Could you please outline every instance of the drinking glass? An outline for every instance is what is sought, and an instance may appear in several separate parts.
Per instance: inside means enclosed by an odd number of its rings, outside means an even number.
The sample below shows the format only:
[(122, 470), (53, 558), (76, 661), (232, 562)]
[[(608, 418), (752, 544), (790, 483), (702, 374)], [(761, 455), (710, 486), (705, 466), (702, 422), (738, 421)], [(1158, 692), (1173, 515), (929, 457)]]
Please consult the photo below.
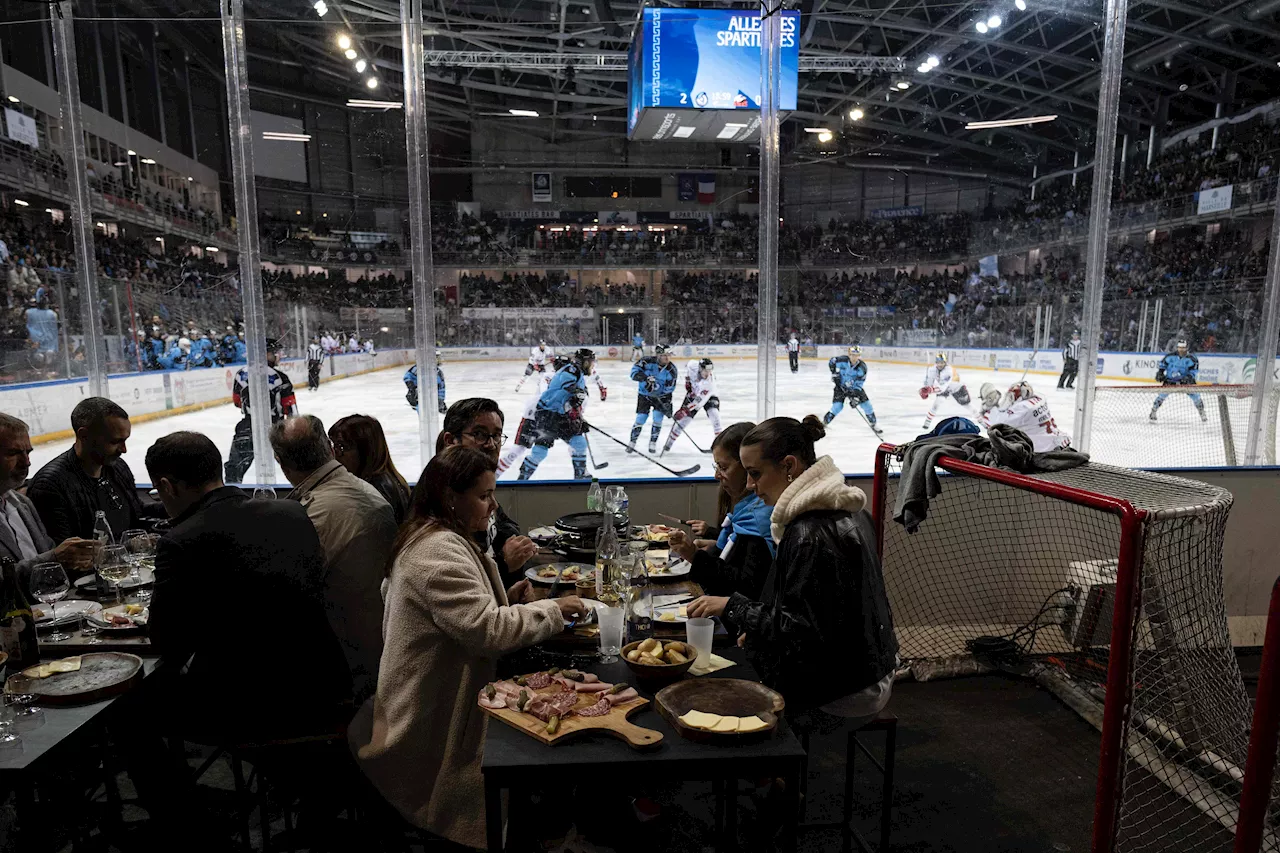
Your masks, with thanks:
[(35, 689), (37, 680), (19, 672), (10, 676), (4, 684), (4, 701), (13, 707), (14, 725), (15, 730), (22, 731), (38, 727), (44, 720), (43, 710), (35, 704), (37, 696)]
[(120, 584), (129, 578), (131, 571), (131, 567), (126, 558), (127, 548), (123, 545), (108, 545), (103, 548), (103, 554), (97, 570), (100, 577), (114, 585), (115, 589), (117, 606), (121, 605), (121, 593)]
[[(142, 581), (141, 572), (145, 568), (154, 571), (155, 552), (159, 539), (159, 535), (140, 529), (134, 529), (123, 532), (120, 543), (126, 547), (125, 557), (131, 568), (130, 579), (135, 580), (139, 585)], [(151, 588), (139, 588), (136, 592), (137, 599), (144, 602), (151, 598)]]
[(253, 490), (252, 499), (255, 500), (275, 500), (277, 497), (275, 490), (270, 488), (257, 487)]
[(617, 515), (620, 511), (624, 490), (622, 486), (607, 486), (604, 495), (605, 505), (611, 514)]
[(694, 647), (697, 652), (698, 665), (706, 665), (712, 652), (714, 625), (713, 619), (708, 618), (689, 618), (686, 623), (687, 641), (690, 646)]
[(0, 701), (0, 750), (14, 750), (21, 751), (23, 747), (22, 740), (14, 731), (14, 709), (6, 703)]
[(600, 649), (600, 663), (616, 663), (621, 648), (624, 622), (624, 607), (601, 607), (596, 610), (599, 627)]
[(56, 626), (58, 617), (57, 602), (66, 596), (70, 589), (70, 583), (63, 567), (58, 562), (47, 562), (34, 565), (32, 570), (30, 585), (31, 591), (36, 598), (51, 608), (51, 621), (55, 623), (54, 632), (44, 637), (47, 642), (63, 642), (70, 639), (70, 635)]

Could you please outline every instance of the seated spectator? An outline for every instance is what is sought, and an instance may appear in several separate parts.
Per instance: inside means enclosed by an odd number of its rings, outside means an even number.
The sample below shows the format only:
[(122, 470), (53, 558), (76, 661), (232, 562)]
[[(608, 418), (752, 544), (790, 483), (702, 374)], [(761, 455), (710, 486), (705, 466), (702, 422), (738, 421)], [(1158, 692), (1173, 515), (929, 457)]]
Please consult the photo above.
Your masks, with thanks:
[[(179, 431), (159, 439), (148, 450), (145, 464), (173, 525), (159, 542), (155, 564), (156, 584), (150, 607), (149, 637), (156, 651), (177, 665), (191, 659), (185, 671), (178, 677), (167, 722), (181, 722), (191, 737), (221, 743), (327, 731), (350, 715), (351, 681), (341, 648), (325, 616), (323, 596), (324, 556), (318, 536), (304, 509), (294, 501), (252, 501), (241, 489), (223, 485), (221, 453), (204, 434)], [(213, 631), (196, 614), (208, 611), (210, 578), (224, 588), (238, 590), (253, 601), (254, 612), (223, 630)]]
[[(505, 438), (503, 434), (504, 416), (496, 402), (487, 398), (467, 398), (456, 402), (448, 408), (436, 446), (437, 454), (447, 447), (455, 445), (477, 449), (491, 456), (496, 466)], [(528, 537), (521, 534), (518, 526), (495, 501), (495, 509), (488, 528), (477, 540), (486, 555), (495, 560), (502, 576), (511, 580), (518, 579), (524, 566), (537, 552), (537, 547)]]
[(287, 480), (295, 487), (288, 497), (301, 503), (318, 532), (325, 557), (323, 584), (325, 605), (330, 624), (342, 645), (350, 669), (357, 702), (373, 694), (377, 684), (378, 663), (382, 652), (382, 628), (383, 606), (381, 587), (397, 527), (390, 506), (373, 487), (348, 471), (333, 456), (331, 444), (320, 420), (312, 414), (279, 420), (270, 430), (271, 446)]
[(25, 422), (8, 414), (0, 413), (0, 556), (9, 556), (17, 562), (20, 586), (24, 593), (29, 591), (30, 571), (37, 563), (54, 562), (61, 563), (69, 576), (91, 569), (95, 542), (74, 537), (64, 539), (55, 546), (30, 499), (17, 491), (25, 482), (30, 468), (31, 445), (28, 426)]
[(126, 410), (105, 397), (89, 397), (79, 402), (72, 411), (71, 424), (75, 437), (74, 445), (42, 467), (32, 480), (27, 493), (52, 539), (58, 542), (71, 538), (92, 539), (96, 512), (103, 511), (115, 537), (125, 530), (146, 527), (144, 520), (157, 514), (152, 504), (144, 504), (138, 495), (133, 474), (122, 458), (132, 430)]
[(376, 697), (365, 703), (349, 728), (349, 739), (362, 769), (386, 799), (412, 823), (471, 848), (485, 846), (485, 810), (480, 769), (486, 726), (485, 714), (475, 701), (482, 687), (496, 677), (496, 660), (502, 655), (544, 641), (563, 631), (564, 619), (583, 611), (583, 603), (576, 596), (530, 601), (531, 586), (526, 578), (507, 589), (493, 562), (476, 545), (476, 536), (483, 536), (497, 507), (494, 497), (496, 464), (491, 455), (468, 447), (452, 447), (436, 455), (424, 469), (413, 494), (411, 514), (396, 543), (387, 598), (386, 643)]
[(329, 437), (333, 444), (335, 458), (351, 473), (373, 486), (391, 505), (397, 526), (407, 517), (410, 492), (407, 482), (396, 468), (391, 458), (382, 426), (377, 419), (367, 415), (356, 414), (339, 419), (329, 429)]

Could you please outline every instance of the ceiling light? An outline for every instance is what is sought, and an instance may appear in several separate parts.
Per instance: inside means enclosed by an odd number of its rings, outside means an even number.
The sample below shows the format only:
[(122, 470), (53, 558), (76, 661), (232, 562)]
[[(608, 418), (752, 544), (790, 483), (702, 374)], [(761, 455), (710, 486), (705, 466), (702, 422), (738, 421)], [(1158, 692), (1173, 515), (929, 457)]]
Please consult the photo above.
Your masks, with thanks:
[(828, 132), (827, 128), (815, 127), (805, 127), (804, 130), (807, 133), (818, 134)]
[(338, 37), (337, 43), (340, 49), (345, 50), (351, 48), (352, 44), (351, 38), (348, 35), (344, 34)]
[(900, 81), (896, 84), (898, 89), (904, 91), (908, 89), (910, 85), (907, 81)]
[(978, 21), (975, 26), (978, 33), (984, 34), (988, 32), (988, 28), (987, 24), (983, 21)]
[(926, 64), (931, 68), (935, 68), (939, 66), (940, 62), (939, 58), (935, 55), (930, 55), (926, 60)]
[(510, 108), (509, 111), (510, 115), (518, 117), (539, 117), (539, 112), (535, 110)]
[(205, 247), (206, 251), (212, 252), (216, 252), (219, 251), (219, 247), (210, 246), (206, 246), (208, 247)]
[(1183, 92), (1187, 91), (1188, 87), (1188, 85), (1184, 83), (1179, 85), (1179, 92)]
[(50, 214), (54, 214), (56, 212), (55, 209), (49, 208), (47, 208), (43, 211)]
[(689, 125), (677, 127), (672, 134), (673, 138), (687, 138), (693, 135), (697, 130), (696, 126)]
[(1007, 127), (1022, 126), (1054, 121), (1059, 116), (1055, 114), (997, 120), (968, 122), (965, 128), (970, 130)]
[(370, 77), (366, 79), (366, 86), (371, 90), (377, 89), (378, 85), (379, 85), (377, 77)]
[(14, 204), (25, 207), (29, 206), (29, 202), (21, 199), (14, 199)]
[(133, 150), (129, 149), (131, 150), (127, 150), (127, 156), (137, 156), (137, 152)]
[(191, 177), (187, 177), (187, 181), (189, 182), (193, 182), (195, 178)]
[(153, 239), (158, 242), (163, 242), (164, 238), (162, 236), (158, 236)]
[(992, 15), (987, 20), (987, 26), (991, 29), (999, 28), (1002, 24), (1002, 18), (998, 15)]
[(1015, 0), (1015, 7), (1020, 11), (1026, 11), (1027, 7), (1025, 0)]
[(355, 70), (359, 73), (363, 73), (368, 65), (364, 59), (358, 59), (355, 64)]
[(850, 111), (849, 115), (850, 119), (855, 121), (860, 120), (864, 117), (864, 111), (861, 109), (856, 107)]
[(262, 135), (264, 140), (275, 141), (288, 141), (309, 142), (311, 138), (310, 134), (288, 132), (264, 131)]
[(931, 67), (926, 63), (922, 63), (916, 69), (918, 73), (926, 73), (930, 71)]
[(295, 211), (295, 214), (300, 216), (302, 212), (301, 211), (300, 209)]
[(324, 0), (318, 0), (314, 3), (313, 7), (320, 18), (327, 14), (328, 8)]
[(832, 141), (833, 135), (830, 131), (824, 131), (820, 133), (819, 132), (818, 137), (819, 141), (824, 143)]
[(141, 163), (148, 165), (156, 165), (156, 160), (152, 158), (142, 158)]
[(358, 54), (353, 48), (346, 49), (344, 54), (347, 59), (352, 60), (356, 59)]
[(8, 99), (11, 103), (20, 103), (20, 99), (17, 97), (9, 94)]
[(353, 99), (347, 100), (347, 106), (351, 108), (385, 109), (399, 109), (403, 107), (402, 103), (398, 101), (363, 99)]

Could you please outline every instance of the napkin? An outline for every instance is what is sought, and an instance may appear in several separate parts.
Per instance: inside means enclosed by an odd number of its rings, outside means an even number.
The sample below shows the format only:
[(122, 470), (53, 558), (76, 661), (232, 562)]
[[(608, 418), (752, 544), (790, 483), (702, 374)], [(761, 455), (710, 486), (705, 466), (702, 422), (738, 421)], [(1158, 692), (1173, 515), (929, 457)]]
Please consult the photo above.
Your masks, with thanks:
[(712, 653), (705, 662), (701, 659), (697, 660), (690, 668), (688, 672), (693, 675), (703, 675), (718, 671), (736, 665), (733, 661)]

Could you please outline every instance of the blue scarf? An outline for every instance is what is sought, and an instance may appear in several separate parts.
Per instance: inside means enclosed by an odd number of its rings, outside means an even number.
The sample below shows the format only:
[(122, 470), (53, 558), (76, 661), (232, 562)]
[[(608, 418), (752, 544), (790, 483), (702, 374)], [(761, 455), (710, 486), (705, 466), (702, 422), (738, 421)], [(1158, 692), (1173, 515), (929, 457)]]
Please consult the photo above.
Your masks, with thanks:
[(758, 495), (750, 492), (734, 506), (730, 513), (730, 525), (721, 528), (716, 547), (722, 552), (730, 541), (735, 541), (738, 535), (758, 536), (764, 539), (768, 545), (771, 555), (776, 557), (776, 546), (770, 533), (770, 525), (773, 508), (764, 503)]

